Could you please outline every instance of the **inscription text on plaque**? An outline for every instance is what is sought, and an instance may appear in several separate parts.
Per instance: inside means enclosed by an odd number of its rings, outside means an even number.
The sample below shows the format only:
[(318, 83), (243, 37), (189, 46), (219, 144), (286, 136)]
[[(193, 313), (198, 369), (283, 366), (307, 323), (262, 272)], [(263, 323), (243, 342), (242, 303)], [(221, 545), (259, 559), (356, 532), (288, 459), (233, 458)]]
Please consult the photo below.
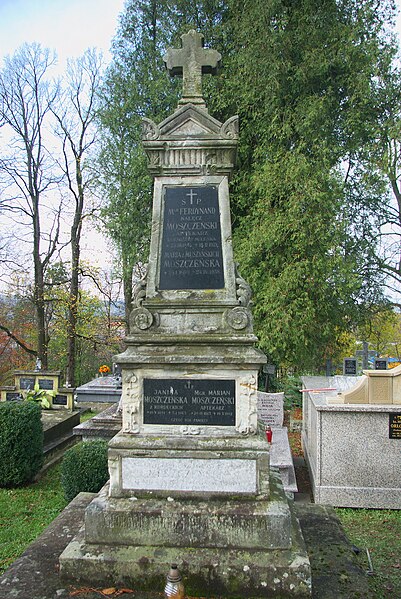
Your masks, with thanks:
[(165, 191), (163, 233), (160, 261), (160, 275), (159, 288), (164, 290), (193, 289), (220, 289), (224, 287), (223, 259), (218, 194), (218, 189), (212, 185), (202, 187), (167, 187)]
[(235, 426), (235, 380), (216, 379), (192, 379), (188, 380), (180, 379), (144, 379), (144, 424), (197, 425)]

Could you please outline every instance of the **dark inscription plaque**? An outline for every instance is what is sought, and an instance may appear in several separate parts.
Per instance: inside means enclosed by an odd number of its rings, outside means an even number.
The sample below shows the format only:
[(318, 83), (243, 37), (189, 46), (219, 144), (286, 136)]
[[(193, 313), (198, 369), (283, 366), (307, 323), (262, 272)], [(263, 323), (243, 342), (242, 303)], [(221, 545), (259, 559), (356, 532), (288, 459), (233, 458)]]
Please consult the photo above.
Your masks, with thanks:
[(58, 394), (53, 398), (52, 403), (55, 405), (67, 405), (67, 395)]
[(374, 368), (377, 370), (387, 370), (388, 362), (386, 359), (375, 359), (374, 364)]
[(51, 379), (39, 379), (39, 388), (45, 390), (53, 390), (54, 385), (54, 381)]
[(350, 359), (345, 358), (347, 359), (344, 359), (343, 369), (343, 373), (344, 375), (348, 375), (355, 376), (357, 373), (357, 360), (353, 358), (348, 358)]
[(175, 379), (144, 379), (144, 424), (197, 425), (235, 426), (235, 380), (203, 380), (193, 379), (189, 380)]
[(389, 416), (389, 438), (392, 439), (401, 439), (401, 413), (390, 413)]
[(159, 288), (164, 290), (193, 289), (219, 289), (224, 288), (224, 278), (218, 192), (216, 187), (207, 186), (203, 187), (169, 187), (165, 189), (163, 232), (160, 262), (160, 275)]
[(17, 401), (22, 399), (22, 397), (20, 393), (16, 392), (6, 392), (6, 401)]
[(35, 379), (33, 378), (20, 378), (20, 389), (33, 389), (35, 384)]

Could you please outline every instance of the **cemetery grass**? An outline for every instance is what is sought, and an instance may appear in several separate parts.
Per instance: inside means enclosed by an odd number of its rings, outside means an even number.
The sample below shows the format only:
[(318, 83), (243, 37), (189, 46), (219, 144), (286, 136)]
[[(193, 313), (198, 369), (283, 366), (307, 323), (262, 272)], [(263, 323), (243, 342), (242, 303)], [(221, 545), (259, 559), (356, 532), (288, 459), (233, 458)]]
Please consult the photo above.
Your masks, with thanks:
[(336, 512), (350, 541), (361, 550), (358, 561), (365, 570), (369, 570), (370, 566), (366, 552), (368, 547), (374, 572), (369, 576), (369, 585), (372, 595), (375, 599), (393, 599), (401, 596), (401, 510), (380, 510), (366, 509), (336, 508)]
[(38, 481), (22, 487), (13, 489), (0, 488), (0, 575), (4, 572), (13, 561), (22, 554), (31, 542), (42, 533), (42, 532), (63, 509), (67, 503), (64, 496), (60, 480), (60, 464), (50, 468)]

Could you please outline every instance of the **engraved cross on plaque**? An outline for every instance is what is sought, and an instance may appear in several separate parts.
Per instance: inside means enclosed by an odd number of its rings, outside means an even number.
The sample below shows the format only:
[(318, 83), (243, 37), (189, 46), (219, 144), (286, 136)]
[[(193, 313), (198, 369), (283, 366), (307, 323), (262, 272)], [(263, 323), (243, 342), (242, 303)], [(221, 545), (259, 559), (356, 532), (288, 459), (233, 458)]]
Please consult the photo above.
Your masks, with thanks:
[(191, 188), (189, 192), (189, 193), (184, 194), (188, 197), (189, 197), (189, 203), (192, 205), (194, 203), (194, 199), (198, 197), (198, 194)]
[(205, 103), (202, 96), (202, 74), (216, 74), (221, 59), (221, 55), (216, 50), (203, 48), (203, 35), (191, 29), (188, 33), (181, 36), (182, 42), (182, 48), (178, 49), (168, 48), (164, 60), (167, 68), (171, 76), (182, 76), (183, 80), (183, 90), (182, 97), (178, 104), (191, 103), (205, 107)]

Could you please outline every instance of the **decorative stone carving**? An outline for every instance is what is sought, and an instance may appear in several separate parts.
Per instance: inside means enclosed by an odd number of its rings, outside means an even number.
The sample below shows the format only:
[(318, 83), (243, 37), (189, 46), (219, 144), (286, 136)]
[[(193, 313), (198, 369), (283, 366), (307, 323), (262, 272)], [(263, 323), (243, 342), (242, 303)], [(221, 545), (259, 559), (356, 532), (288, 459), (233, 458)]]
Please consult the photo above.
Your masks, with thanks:
[(249, 326), (250, 322), (250, 314), (248, 309), (243, 307), (236, 307), (229, 310), (225, 311), (224, 316), (226, 322), (232, 329), (237, 330), (242, 330)]
[(130, 315), (130, 331), (134, 328), (141, 330), (145, 330), (149, 329), (152, 325), (154, 321), (154, 316), (150, 311), (143, 307), (139, 308), (133, 309)]
[(203, 432), (202, 431), (199, 427), (192, 427), (185, 426), (181, 427), (181, 433), (186, 436), (189, 435), (199, 435)]
[(137, 417), (139, 409), (139, 395), (140, 393), (138, 377), (132, 372), (127, 374), (123, 383), (123, 391), (122, 395), (123, 401), (123, 432), (132, 433), (139, 433), (139, 423)]
[(238, 303), (242, 306), (250, 307), (252, 304), (251, 299), (252, 295), (252, 291), (250, 286), (241, 276), (238, 269), (238, 265), (236, 262), (235, 266), (236, 282), (237, 287), (236, 294), (237, 292)]
[(132, 306), (141, 307), (142, 303), (146, 296), (147, 274), (147, 272), (145, 272), (144, 276), (138, 281), (134, 287), (133, 291), (132, 300)]
[(232, 139), (237, 139), (239, 134), (239, 118), (237, 114), (227, 120), (222, 126), (221, 131), (222, 135), (227, 138)]
[(202, 96), (202, 73), (209, 73), (216, 74), (216, 72), (221, 60), (221, 56), (216, 50), (212, 49), (203, 48), (204, 42), (204, 36), (195, 30), (190, 30), (188, 33), (181, 36), (182, 42), (182, 49), (168, 48), (164, 60), (167, 68), (171, 76), (181, 76), (183, 80), (183, 89), (182, 98), (179, 103), (184, 104), (190, 102), (205, 106), (204, 100)]
[(117, 455), (109, 455), (108, 460), (108, 467), (110, 479), (110, 490), (118, 489), (120, 485), (119, 482), (120, 481), (119, 470), (120, 461)]
[(241, 380), (240, 383), (241, 395), (244, 399), (247, 398), (247, 401), (244, 400), (240, 402), (238, 422), (236, 429), (241, 435), (255, 435), (257, 432), (257, 382), (255, 376), (253, 375)]
[(153, 324), (155, 319), (152, 313), (142, 305), (146, 295), (147, 273), (138, 281), (133, 290), (132, 303), (133, 308), (130, 314), (130, 331), (132, 332), (134, 329), (145, 330), (149, 329)]
[(155, 123), (151, 120), (145, 117), (143, 117), (142, 122), (142, 139), (145, 140), (156, 140), (159, 136), (160, 132), (159, 128), (156, 123)]

